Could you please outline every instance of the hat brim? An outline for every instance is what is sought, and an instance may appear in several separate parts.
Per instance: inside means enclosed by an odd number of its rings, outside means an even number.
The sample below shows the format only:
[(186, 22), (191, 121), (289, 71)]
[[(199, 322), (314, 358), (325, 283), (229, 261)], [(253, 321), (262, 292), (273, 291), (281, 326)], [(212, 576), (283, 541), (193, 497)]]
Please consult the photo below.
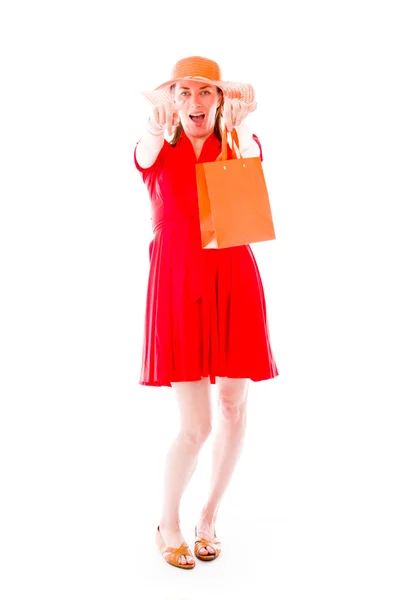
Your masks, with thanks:
[(223, 92), (226, 97), (231, 99), (235, 98), (240, 100), (245, 103), (249, 104), (253, 102), (255, 97), (254, 93), (254, 89), (250, 84), (237, 82), (225, 81), (218, 81), (196, 76), (192, 77), (184, 77), (167, 81), (151, 91), (142, 92), (149, 102), (155, 106), (171, 101), (173, 101), (173, 96), (170, 90), (171, 86), (179, 81), (187, 80), (207, 83), (219, 87)]

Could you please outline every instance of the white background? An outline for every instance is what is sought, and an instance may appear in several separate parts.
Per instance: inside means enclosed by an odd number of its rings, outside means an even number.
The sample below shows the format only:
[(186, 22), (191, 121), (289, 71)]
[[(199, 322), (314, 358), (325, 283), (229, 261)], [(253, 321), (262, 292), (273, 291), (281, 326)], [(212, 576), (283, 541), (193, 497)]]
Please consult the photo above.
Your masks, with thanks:
[[(401, 2), (192, 2), (39, 2), (5, 2), (1, 10), (1, 213), (0, 217), (1, 469), (0, 591), (3, 599), (137, 599), (186, 600), (243, 598), (310, 599), (406, 599), (406, 316), (406, 95), (406, 25)], [(140, 93), (168, 80), (174, 61), (196, 53), (217, 60), (226, 79), (253, 83), (259, 107), (248, 119), (262, 143), (277, 239), (253, 246), (265, 287), (272, 345), (281, 376), (251, 385), (248, 430), (243, 454), (219, 512), (217, 532), (223, 543), (221, 559), (186, 572), (164, 564), (153, 539), (160, 515), (162, 475), (166, 451), (177, 430), (178, 416), (172, 389), (139, 386), (151, 225), (148, 194), (133, 163), (133, 147), (141, 135), (150, 109)], [(198, 467), (181, 503), (181, 524), (187, 542), (193, 544), (193, 528), (209, 487), (211, 437), (202, 451)]]

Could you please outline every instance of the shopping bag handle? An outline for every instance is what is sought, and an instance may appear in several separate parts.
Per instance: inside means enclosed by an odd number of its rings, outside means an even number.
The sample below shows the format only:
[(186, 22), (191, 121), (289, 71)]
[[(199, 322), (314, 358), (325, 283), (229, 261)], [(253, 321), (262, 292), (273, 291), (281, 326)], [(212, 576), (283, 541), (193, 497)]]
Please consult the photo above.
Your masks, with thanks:
[[(233, 158), (237, 159), (237, 153), (236, 155), (235, 146), (239, 152), (239, 156), (241, 159), (241, 156), (238, 135), (235, 128), (231, 130), (232, 144), (232, 154)], [(227, 134), (228, 132), (226, 126), (224, 126), (222, 136), (222, 151), (220, 160), (224, 161), (227, 160)]]

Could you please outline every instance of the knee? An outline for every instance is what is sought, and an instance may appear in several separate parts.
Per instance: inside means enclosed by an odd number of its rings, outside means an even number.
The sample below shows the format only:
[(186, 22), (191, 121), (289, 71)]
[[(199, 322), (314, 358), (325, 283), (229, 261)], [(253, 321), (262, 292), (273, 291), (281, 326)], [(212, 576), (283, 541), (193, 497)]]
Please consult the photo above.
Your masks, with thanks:
[(219, 402), (220, 413), (223, 419), (230, 423), (237, 424), (245, 420), (246, 413), (246, 396), (240, 397), (224, 395), (220, 395)]
[(206, 440), (209, 436), (211, 432), (212, 428), (210, 423), (206, 425), (200, 425), (195, 427), (183, 428), (181, 429), (179, 434), (180, 438), (190, 446), (201, 447)]

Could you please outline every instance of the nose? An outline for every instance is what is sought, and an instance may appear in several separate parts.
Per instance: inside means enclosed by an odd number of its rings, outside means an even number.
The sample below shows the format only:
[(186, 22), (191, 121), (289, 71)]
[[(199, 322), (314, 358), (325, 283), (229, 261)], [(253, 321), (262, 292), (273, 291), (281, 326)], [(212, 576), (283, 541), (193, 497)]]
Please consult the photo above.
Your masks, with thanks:
[(193, 102), (193, 106), (199, 106), (199, 90), (192, 91), (191, 98)]

